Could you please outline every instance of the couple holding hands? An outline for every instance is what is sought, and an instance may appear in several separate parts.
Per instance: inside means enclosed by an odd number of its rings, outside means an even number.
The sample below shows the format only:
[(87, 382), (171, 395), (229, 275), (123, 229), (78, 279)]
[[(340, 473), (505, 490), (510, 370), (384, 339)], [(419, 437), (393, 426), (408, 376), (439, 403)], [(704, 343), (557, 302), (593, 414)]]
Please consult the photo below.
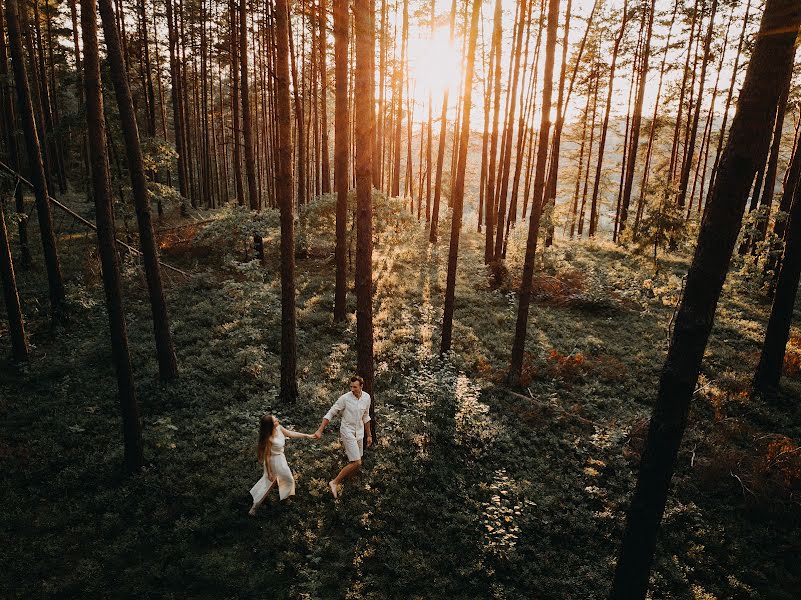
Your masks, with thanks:
[(372, 440), (369, 411), (371, 399), (368, 393), (363, 391), (363, 379), (357, 375), (350, 378), (350, 392), (340, 396), (322, 420), (318, 429), (312, 434), (300, 433), (284, 428), (276, 417), (269, 414), (261, 416), (257, 455), (259, 460), (264, 466), (264, 474), (250, 491), (253, 501), (249, 514), (255, 517), (256, 511), (266, 498), (273, 484), (277, 484), (281, 501), (295, 494), (295, 481), (284, 454), (286, 438), (320, 439), (331, 420), (341, 415), (340, 437), (349, 462), (329, 484), (333, 497), (337, 498), (339, 485), (343, 480), (359, 470), (362, 463), (363, 441), (367, 437), (367, 446), (372, 446)]

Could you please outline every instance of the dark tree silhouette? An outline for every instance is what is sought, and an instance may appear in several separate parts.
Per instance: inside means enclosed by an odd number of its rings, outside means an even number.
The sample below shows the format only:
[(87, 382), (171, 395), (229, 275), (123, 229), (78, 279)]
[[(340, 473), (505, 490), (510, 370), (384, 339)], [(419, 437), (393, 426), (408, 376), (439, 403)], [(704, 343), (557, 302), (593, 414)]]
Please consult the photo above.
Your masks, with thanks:
[(143, 463), (141, 434), (138, 405), (135, 392), (121, 292), (121, 280), (117, 253), (115, 247), (115, 228), (112, 207), (111, 183), (106, 152), (105, 127), (98, 49), (96, 4), (94, 0), (81, 0), (81, 19), (84, 54), (84, 80), (87, 108), (87, 122), (92, 183), (96, 212), (98, 247), (101, 261), (105, 294), (111, 334), (112, 354), (117, 377), (119, 400), (122, 415), (124, 438), (124, 464), (127, 471), (132, 472), (138, 471)]
[(780, 93), (780, 83), (793, 64), (794, 44), (801, 22), (801, 4), (794, 0), (767, 0), (764, 13), (727, 143), (721, 161), (717, 184), (703, 220), (693, 261), (688, 272), (684, 294), (679, 306), (670, 346), (660, 379), (658, 392), (641, 461), (639, 476), (627, 517), (627, 522), (610, 596), (615, 599), (645, 598), (658, 529), (663, 513), (680, 443), (686, 426), (688, 413), (723, 284), (740, 227), (749, 190), (757, 169), (766, 160), (770, 133)]

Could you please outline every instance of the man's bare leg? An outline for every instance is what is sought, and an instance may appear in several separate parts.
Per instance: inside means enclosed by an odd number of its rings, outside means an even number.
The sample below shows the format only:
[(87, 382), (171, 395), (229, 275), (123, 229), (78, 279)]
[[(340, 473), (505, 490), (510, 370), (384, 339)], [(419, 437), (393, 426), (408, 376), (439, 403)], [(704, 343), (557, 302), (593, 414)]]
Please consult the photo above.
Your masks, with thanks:
[(349, 464), (342, 468), (338, 475), (328, 483), (334, 498), (338, 498), (337, 490), (337, 486), (345, 479), (359, 470), (362, 463), (362, 460), (357, 460), (349, 463)]

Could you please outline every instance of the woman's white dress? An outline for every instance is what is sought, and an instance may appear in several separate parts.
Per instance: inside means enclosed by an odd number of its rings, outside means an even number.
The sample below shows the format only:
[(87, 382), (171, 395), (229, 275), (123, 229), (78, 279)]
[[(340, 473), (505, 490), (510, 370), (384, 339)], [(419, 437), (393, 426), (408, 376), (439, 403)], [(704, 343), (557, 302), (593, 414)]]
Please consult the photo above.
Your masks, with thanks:
[(263, 477), (251, 488), (250, 493), (253, 498), (254, 504), (260, 504), (264, 499), (274, 483), (278, 484), (280, 500), (284, 499), (295, 494), (295, 481), (286, 459), (284, 452), (286, 437), (280, 428), (273, 434), (269, 464), (275, 479), (271, 482), (268, 477), (267, 465), (265, 463)]

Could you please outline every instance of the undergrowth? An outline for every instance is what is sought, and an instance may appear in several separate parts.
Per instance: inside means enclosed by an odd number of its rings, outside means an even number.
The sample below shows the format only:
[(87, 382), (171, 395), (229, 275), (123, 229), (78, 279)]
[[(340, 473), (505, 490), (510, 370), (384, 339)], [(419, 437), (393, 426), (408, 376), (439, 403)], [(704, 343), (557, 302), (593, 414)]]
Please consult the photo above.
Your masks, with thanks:
[[(167, 224), (160, 238), (165, 259), (193, 273), (188, 279), (170, 275), (167, 296), (182, 376), (172, 385), (158, 383), (142, 270), (133, 256), (125, 259), (125, 297), (147, 462), (142, 474), (126, 479), (121, 472), (121, 436), (102, 291), (92, 246), (85, 237), (61, 235), (60, 245), (69, 289), (70, 322), (53, 330), (48, 324), (40, 257), (18, 279), (34, 353), (30, 365), (0, 365), (0, 533), (9, 542), (0, 548), (0, 588), (6, 596), (111, 596), (335, 598), (601, 598), (608, 587), (641, 452), (687, 257), (664, 255), (657, 273), (648, 258), (597, 241), (565, 243), (539, 250), (522, 386), (511, 390), (503, 385), (515, 320), (525, 227), (515, 229), (503, 269), (483, 265), (483, 236), (464, 230), (457, 281), (453, 352), (438, 357), (448, 239), (430, 247), (425, 226), (403, 210), (402, 201), (377, 195), (374, 267), (377, 445), (366, 457), (363, 471), (334, 503), (326, 483), (345, 462), (333, 426), (321, 441), (290, 440), (286, 452), (297, 479), (298, 495), (285, 506), (272, 497), (254, 520), (247, 516), (249, 486), (261, 475), (254, 454), (258, 417), (271, 410), (288, 426), (310, 432), (346, 385), (355, 363), (355, 302), (350, 292), (348, 320), (332, 322), (335, 196), (324, 196), (305, 207), (296, 218), (299, 402), (291, 407), (276, 400), (280, 359), (279, 233), (277, 212), (225, 208)], [(799, 334), (795, 330), (785, 366), (784, 404), (779, 408), (747, 394), (768, 307), (752, 300), (760, 291), (737, 277), (728, 282), (689, 419), (662, 527), (651, 585), (652, 598), (791, 598), (801, 584), (797, 538), (799, 490)], [(254, 251), (253, 234), (264, 238), (264, 260)], [(356, 231), (349, 225), (350, 281)], [(0, 330), (0, 353), (9, 354), (5, 329)]]

